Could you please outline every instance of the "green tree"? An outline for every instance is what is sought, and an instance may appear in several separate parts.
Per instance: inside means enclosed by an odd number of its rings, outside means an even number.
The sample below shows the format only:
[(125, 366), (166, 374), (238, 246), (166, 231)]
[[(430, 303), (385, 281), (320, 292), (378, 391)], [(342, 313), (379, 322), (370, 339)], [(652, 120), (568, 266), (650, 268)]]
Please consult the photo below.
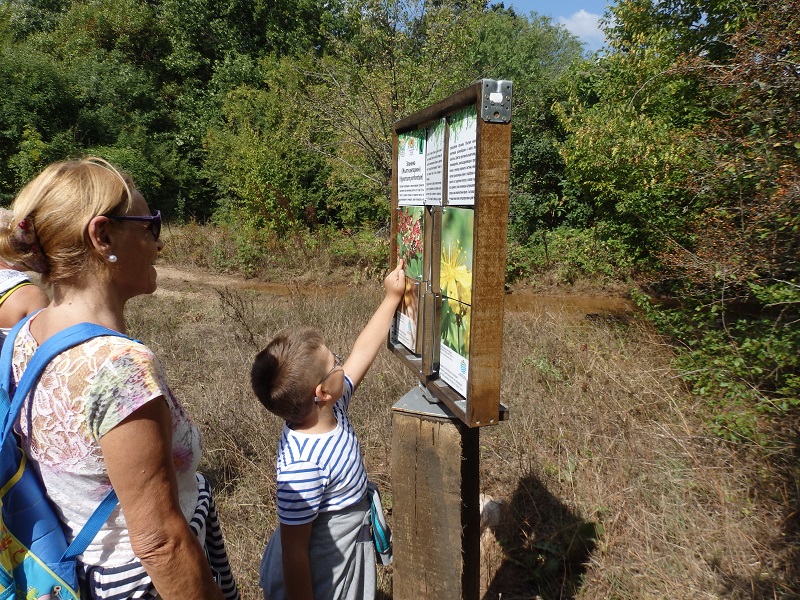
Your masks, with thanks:
[(15, 45), (7, 45), (0, 54), (0, 87), (4, 91), (0, 96), (0, 203), (7, 204), (24, 183), (32, 177), (43, 165), (74, 151), (77, 146), (73, 138), (72, 124), (78, 119), (79, 106), (69, 91), (69, 80), (62, 72), (58, 63), (48, 56), (33, 49)]
[[(357, 197), (369, 196), (367, 203), (386, 206), (391, 172), (392, 123), (432, 102), (444, 98), (472, 80), (473, 73), (464, 60), (473, 34), (475, 22), (483, 11), (482, 2), (428, 4), (417, 0), (354, 0), (346, 4), (344, 12), (348, 36), (328, 39), (326, 54), (305, 67), (306, 86), (304, 100), (308, 106), (319, 135), (305, 141), (313, 149), (330, 160), (332, 184), (357, 191)], [(339, 208), (345, 211), (348, 200), (344, 199)], [(369, 213), (375, 210), (363, 206)]]
[(622, 0), (610, 10), (615, 20), (608, 31), (612, 52), (575, 81), (570, 101), (561, 104), (563, 122), (571, 136), (564, 149), (569, 189), (592, 204), (595, 219), (649, 269), (650, 283), (682, 300), (680, 309), (648, 309), (654, 321), (681, 344), (680, 361), (694, 390), (709, 399), (710, 421), (721, 435), (764, 440), (764, 422), (796, 413), (800, 406), (798, 376), (800, 300), (798, 276), (798, 181), (797, 55), (797, 0), (770, 6), (760, 2), (671, 3)]
[(579, 206), (568, 205), (562, 190), (564, 162), (558, 150), (566, 135), (552, 109), (553, 103), (563, 97), (570, 66), (581, 57), (581, 44), (572, 34), (546, 17), (535, 14), (525, 17), (498, 6), (494, 6), (477, 22), (476, 41), (469, 49), (467, 58), (477, 77), (513, 80), (512, 153), (510, 201), (510, 231), (516, 241), (525, 244), (536, 231), (542, 234), (566, 222), (577, 225), (584, 224), (584, 216)]
[(262, 60), (261, 67), (263, 81), (260, 87), (241, 86), (229, 93), (223, 106), (224, 125), (210, 130), (205, 142), (207, 153), (206, 167), (210, 181), (214, 181), (223, 199), (217, 212), (217, 219), (246, 225), (249, 231), (265, 229), (283, 234), (298, 224), (315, 225), (317, 211), (324, 206), (323, 196), (326, 174), (324, 159), (297, 143), (297, 139), (308, 126), (307, 118), (303, 113), (298, 90), (302, 85), (299, 74), (291, 60)]

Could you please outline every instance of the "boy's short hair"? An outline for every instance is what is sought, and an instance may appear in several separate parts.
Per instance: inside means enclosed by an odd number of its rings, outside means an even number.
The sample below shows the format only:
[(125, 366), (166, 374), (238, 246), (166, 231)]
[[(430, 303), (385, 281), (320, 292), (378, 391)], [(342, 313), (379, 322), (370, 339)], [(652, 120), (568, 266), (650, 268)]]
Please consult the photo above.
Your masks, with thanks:
[(251, 385), (260, 402), (271, 412), (290, 423), (301, 422), (310, 412), (319, 369), (318, 351), (324, 344), (324, 340), (319, 331), (311, 327), (294, 327), (281, 330), (255, 358), (251, 371)]

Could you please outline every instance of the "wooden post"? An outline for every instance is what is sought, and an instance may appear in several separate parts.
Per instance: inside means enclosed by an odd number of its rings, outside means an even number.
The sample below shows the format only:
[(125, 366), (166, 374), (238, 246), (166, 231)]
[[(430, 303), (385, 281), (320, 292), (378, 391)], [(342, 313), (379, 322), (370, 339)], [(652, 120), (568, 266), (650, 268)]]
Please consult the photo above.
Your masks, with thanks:
[[(480, 584), (479, 430), (505, 419), (507, 414), (500, 402), (500, 386), (511, 129), (511, 81), (480, 80), (456, 94), (394, 124), (393, 143), (391, 267), (397, 263), (399, 184), (398, 168), (402, 168), (404, 180), (403, 203), (424, 206), (425, 259), (420, 316), (424, 323), (421, 353), (416, 342), (412, 352), (390, 334), (388, 346), (418, 376), (421, 386), (410, 391), (393, 408), (391, 479), (392, 484), (394, 553), (393, 592), (394, 600), (478, 600)], [(473, 211), (473, 233), (468, 245), (472, 250), (471, 281), (471, 299), (464, 302), (470, 312), (454, 317), (469, 323), (469, 350), (459, 342), (459, 350), (442, 343), (441, 320), (447, 298), (440, 281), (442, 233), (445, 216), (466, 215)], [(417, 151), (437, 136), (439, 124), (445, 126), (443, 194), (437, 201), (438, 183), (433, 176), (430, 185), (431, 197), (419, 197)], [(438, 140), (431, 161), (432, 173), (438, 174)], [(463, 193), (471, 184), (470, 176), (474, 157), (474, 196)], [(402, 134), (404, 163), (398, 167), (398, 145)], [(458, 142), (453, 149), (453, 166), (447, 156), (454, 139)], [(449, 265), (449, 281), (453, 282), (453, 265)], [(451, 166), (453, 190), (448, 189)], [(447, 324), (462, 327), (460, 320)], [(443, 213), (451, 209), (464, 212)]]
[(431, 413), (423, 414), (413, 409), (409, 413), (398, 409), (409, 396), (424, 394), (419, 390), (411, 390), (393, 410), (391, 474), (393, 539), (393, 600), (478, 600), (480, 590), (479, 438), (479, 428), (469, 428), (457, 417), (441, 412), (441, 416), (436, 416), (436, 411), (448, 411), (441, 405), (431, 405)]

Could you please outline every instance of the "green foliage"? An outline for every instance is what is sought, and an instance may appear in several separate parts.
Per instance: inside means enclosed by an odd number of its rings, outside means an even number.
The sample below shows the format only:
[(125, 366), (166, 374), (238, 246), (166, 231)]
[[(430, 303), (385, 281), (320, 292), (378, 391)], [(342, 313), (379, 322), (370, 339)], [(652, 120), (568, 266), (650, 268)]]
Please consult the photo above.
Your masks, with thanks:
[[(534, 15), (529, 19), (504, 10), (493, 10), (478, 21), (475, 44), (469, 48), (469, 59), (480, 76), (499, 79), (511, 79), (514, 85), (510, 202), (510, 228), (516, 241), (524, 245), (535, 232), (553, 229), (561, 225), (585, 226), (589, 210), (572, 202), (562, 194), (565, 163), (559, 152), (564, 132), (551, 110), (552, 103), (564, 95), (564, 79), (572, 63), (580, 58), (581, 51), (580, 42), (562, 27), (554, 24), (547, 18)], [(514, 52), (507, 52), (506, 48), (514, 48)]]
[(14, 39), (22, 39), (33, 33), (50, 31), (58, 22), (62, 14), (70, 4), (70, 0), (6, 0), (1, 8), (8, 16), (8, 26), (13, 35)]
[(379, 275), (388, 265), (389, 244), (387, 238), (376, 235), (375, 231), (368, 229), (354, 230), (337, 230), (329, 226), (320, 229), (315, 232), (320, 239), (320, 245), (326, 248), (330, 256), (331, 265), (335, 267), (346, 267), (362, 269), (373, 275)]
[(693, 199), (683, 185), (687, 172), (697, 164), (691, 138), (683, 134), (661, 115), (652, 116), (625, 106), (598, 104), (583, 112), (579, 123), (575, 117), (567, 118), (573, 134), (562, 150), (567, 165), (565, 174), (569, 184), (565, 187), (575, 195), (573, 202), (591, 204), (595, 217), (615, 225), (628, 244), (640, 254), (654, 254), (668, 239), (683, 238), (682, 232), (687, 219), (696, 208)]
[(68, 91), (69, 82), (59, 68), (58, 64), (46, 55), (30, 48), (11, 46), (0, 53), (0, 89), (4, 90), (0, 98), (0, 203), (8, 203), (15, 192), (46, 164), (58, 159), (76, 147), (73, 139), (72, 126), (77, 116), (77, 104)]
[(800, 86), (785, 65), (796, 55), (800, 3), (708, 2), (671, 3), (646, 0), (622, 0), (610, 8), (607, 32), (612, 52), (576, 69), (569, 100), (558, 103), (558, 113), (569, 136), (561, 151), (565, 162), (564, 194), (577, 206), (586, 205), (624, 247), (628, 259), (645, 260), (651, 285), (679, 300), (677, 308), (663, 309), (642, 303), (655, 324), (679, 346), (678, 361), (691, 388), (707, 402), (709, 426), (723, 437), (768, 443), (798, 411), (798, 280), (800, 247), (800, 195), (796, 183), (800, 170), (796, 99)]
[(519, 179), (530, 197), (557, 188), (563, 166), (555, 150), (556, 138), (545, 135), (555, 122), (547, 111), (548, 98), (559, 86), (551, 81), (581, 50), (575, 38), (545, 18), (520, 18), (511, 11), (487, 10), (481, 1), (449, 0), (445, 2), (350, 0), (294, 0), (284, 4), (164, 0), (6, 1), (0, 12), (0, 79), (11, 92), (0, 98), (0, 191), (6, 199), (47, 162), (94, 152), (118, 161), (133, 174), (149, 201), (174, 219), (207, 218), (219, 210), (218, 222), (247, 219), (252, 225), (281, 228), (324, 223), (350, 229), (388, 224), (392, 123), (482, 77), (515, 79), (515, 136), (523, 147), (516, 153)]
[(327, 53), (305, 66), (306, 83), (302, 99), (316, 135), (307, 140), (309, 147), (329, 159), (332, 180), (346, 188), (368, 189), (370, 196), (388, 201), (391, 161), (392, 124), (399, 119), (456, 91), (475, 78), (463, 59), (471, 39), (474, 21), (483, 11), (481, 2), (458, 3), (449, 1), (433, 5), (416, 0), (394, 0), (387, 2), (372, 0), (352, 0), (344, 4), (343, 17), (348, 34), (332, 36), (327, 40)]
[(726, 34), (737, 30), (760, 9), (764, 8), (766, 3), (759, 1), (705, 0), (693, 0), (678, 2), (663, 0), (623, 0), (610, 6), (607, 33), (611, 47), (621, 52), (634, 52), (654, 47), (653, 37), (658, 34), (659, 42), (655, 49), (666, 56), (674, 56), (680, 54), (704, 54), (713, 60), (719, 60), (728, 55), (730, 49), (726, 43)]
[(263, 63), (271, 84), (266, 90), (242, 86), (228, 94), (223, 106), (224, 126), (210, 130), (206, 140), (206, 168), (209, 178), (220, 191), (221, 201), (217, 217), (222, 220), (245, 222), (256, 228), (265, 228), (281, 232), (300, 224), (312, 225), (317, 222), (317, 212), (323, 205), (326, 172), (322, 158), (297, 145), (297, 139), (308, 125), (303, 112), (287, 110), (286, 97), (300, 85), (297, 72), (289, 62), (279, 61), (273, 65)]
[(730, 306), (722, 302), (710, 304), (686, 301), (682, 307), (666, 309), (651, 304), (645, 295), (637, 295), (637, 302), (661, 331), (677, 342), (678, 357), (677, 362), (694, 393), (708, 400), (708, 422), (714, 432), (726, 438), (735, 440), (744, 439), (768, 444), (767, 425), (800, 412), (800, 329), (796, 326), (800, 315), (800, 286), (792, 282), (775, 282), (769, 285), (753, 284), (753, 303)]
[(548, 273), (564, 284), (570, 284), (582, 277), (591, 277), (596, 279), (623, 280), (629, 278), (637, 264), (633, 257), (632, 249), (614, 235), (614, 230), (600, 222), (592, 229), (571, 228), (563, 226), (551, 231), (542, 231), (540, 235), (531, 237), (527, 244), (519, 244), (513, 240), (509, 241), (507, 257), (506, 280), (508, 284), (529, 279), (535, 279), (537, 275)]

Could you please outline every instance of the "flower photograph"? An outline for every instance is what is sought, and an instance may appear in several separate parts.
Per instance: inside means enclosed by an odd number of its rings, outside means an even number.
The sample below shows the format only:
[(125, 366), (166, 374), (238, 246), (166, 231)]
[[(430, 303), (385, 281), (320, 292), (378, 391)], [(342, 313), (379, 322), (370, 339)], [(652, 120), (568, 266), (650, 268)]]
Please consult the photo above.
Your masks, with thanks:
[(398, 208), (397, 229), (397, 243), (398, 259), (403, 259), (406, 276), (418, 280), (423, 280), (423, 222), (424, 206), (403, 206)]
[(471, 306), (467, 304), (453, 300), (444, 298), (442, 305), (441, 332), (441, 340), (443, 344), (464, 358), (469, 358), (470, 336), (470, 322)]
[(469, 325), (472, 290), (472, 251), (474, 216), (474, 210), (465, 208), (447, 208), (443, 210), (441, 240), (440, 287), (443, 300), (441, 327), (442, 343), (465, 358), (469, 356)]
[(397, 335), (398, 341), (415, 354), (420, 354), (418, 331), (419, 325), (419, 312), (421, 285), (420, 282), (410, 279), (406, 279), (406, 288), (397, 315)]

